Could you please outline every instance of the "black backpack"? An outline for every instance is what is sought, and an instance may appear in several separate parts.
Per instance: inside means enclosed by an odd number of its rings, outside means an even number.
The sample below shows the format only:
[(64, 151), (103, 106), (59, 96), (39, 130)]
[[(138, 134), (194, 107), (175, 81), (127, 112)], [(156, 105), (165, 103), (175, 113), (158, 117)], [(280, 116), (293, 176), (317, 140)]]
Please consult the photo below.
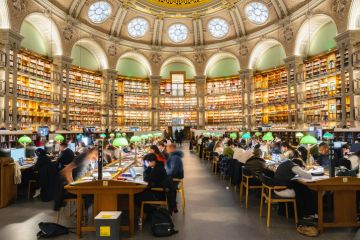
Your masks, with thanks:
[(43, 238), (50, 238), (58, 236), (67, 234), (70, 232), (68, 228), (61, 225), (55, 223), (45, 222), (41, 222), (37, 225), (39, 225), (40, 230), (37, 234), (38, 239)]
[(167, 210), (163, 208), (159, 208), (159, 209), (153, 211), (151, 215), (151, 228), (152, 232), (155, 237), (163, 237), (170, 236), (179, 232), (174, 229), (174, 225), (171, 216)]

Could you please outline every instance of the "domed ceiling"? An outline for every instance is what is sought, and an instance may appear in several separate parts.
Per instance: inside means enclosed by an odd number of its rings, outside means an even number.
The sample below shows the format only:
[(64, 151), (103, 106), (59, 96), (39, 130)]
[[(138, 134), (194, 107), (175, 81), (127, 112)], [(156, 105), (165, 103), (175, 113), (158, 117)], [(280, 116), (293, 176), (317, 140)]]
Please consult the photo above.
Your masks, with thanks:
[(236, 43), (238, 39), (258, 33), (283, 19), (291, 19), (292, 14), (294, 14), (308, 3), (308, 0), (187, 0), (72, 0), (53, 0), (52, 3), (70, 17), (95, 30), (102, 32), (118, 42), (138, 48), (147, 48), (157, 46), (177, 49), (201, 46), (226, 46)]

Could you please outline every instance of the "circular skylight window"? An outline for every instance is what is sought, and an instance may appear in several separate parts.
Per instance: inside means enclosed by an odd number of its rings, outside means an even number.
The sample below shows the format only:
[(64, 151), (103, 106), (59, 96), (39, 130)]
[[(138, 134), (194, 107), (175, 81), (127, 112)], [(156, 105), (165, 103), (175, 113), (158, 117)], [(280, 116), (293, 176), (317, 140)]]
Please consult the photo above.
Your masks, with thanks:
[(147, 31), (148, 29), (148, 23), (145, 19), (141, 18), (135, 18), (131, 20), (128, 25), (128, 31), (129, 35), (135, 38), (143, 37)]
[(111, 5), (108, 2), (104, 1), (97, 1), (90, 5), (88, 12), (88, 16), (92, 23), (101, 23), (108, 19), (110, 17), (112, 8), (111, 9)]
[(267, 7), (262, 3), (258, 2), (252, 2), (248, 4), (247, 4), (245, 8), (245, 12), (247, 16), (248, 19), (252, 22), (256, 24), (262, 24), (266, 22), (269, 16), (269, 11)]
[(186, 26), (183, 24), (177, 23), (172, 25), (171, 25), (168, 30), (168, 35), (171, 41), (175, 42), (176, 43), (180, 43), (186, 40), (188, 34), (188, 30)]
[(229, 28), (227, 22), (223, 19), (219, 18), (215, 18), (211, 20), (210, 20), (208, 24), (208, 29), (211, 35), (216, 38), (221, 38), (227, 35)]

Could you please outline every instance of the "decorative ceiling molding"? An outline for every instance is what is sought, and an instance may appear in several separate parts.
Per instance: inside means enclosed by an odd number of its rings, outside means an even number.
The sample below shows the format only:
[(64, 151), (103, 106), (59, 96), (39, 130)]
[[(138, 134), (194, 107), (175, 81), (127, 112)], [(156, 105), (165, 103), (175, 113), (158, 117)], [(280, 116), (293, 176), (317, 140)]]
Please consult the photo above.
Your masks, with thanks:
[(277, 14), (279, 19), (281, 19), (282, 18), (282, 14), (278, 4), (277, 0), (271, 0), (272, 4), (273, 5), (275, 10)]
[(279, 5), (283, 12), (286, 17), (288, 14), (289, 14), (285, 4), (283, 0), (277, 0), (279, 3)]
[(123, 25), (124, 20), (127, 14), (128, 10), (124, 8), (120, 7), (119, 7), (112, 25), (110, 34), (115, 36), (119, 36), (121, 31), (121, 29)]
[(69, 15), (75, 18), (77, 18), (79, 15), (81, 11), (81, 9), (82, 9), (86, 2), (86, 0), (74, 0), (72, 4), (71, 5), (69, 12)]
[[(304, 16), (309, 9), (313, 9), (315, 8), (326, 0), (311, 0), (309, 4), (310, 5), (306, 4), (298, 9), (294, 12), (289, 15), (289, 18), (292, 22), (299, 18)], [(49, 1), (39, 0), (33, 0), (41, 6), (45, 8), (52, 9), (53, 15), (57, 16), (65, 21), (68, 19), (68, 14)], [(109, 34), (97, 30), (91, 26), (84, 23), (80, 23), (75, 27), (81, 30), (90, 34), (95, 35), (100, 39), (104, 40), (109, 41)], [(274, 23), (255, 32), (247, 35), (246, 34), (247, 40), (252, 40), (275, 31), (281, 27), (278, 23)], [(228, 47), (234, 46), (239, 44), (236, 38), (232, 40), (224, 41), (206, 45), (204, 45), (204, 50), (211, 50)], [(123, 39), (119, 39), (118, 44), (127, 47), (134, 47), (140, 49), (151, 51), (152, 49), (152, 45)], [(161, 48), (163, 52), (194, 52), (194, 46), (165, 46)], [(163, 21), (159, 26), (161, 29), (161, 33), (163, 26)], [(161, 43), (162, 34), (160, 34), (159, 38)], [(155, 33), (155, 26), (154, 28), (154, 35)]]

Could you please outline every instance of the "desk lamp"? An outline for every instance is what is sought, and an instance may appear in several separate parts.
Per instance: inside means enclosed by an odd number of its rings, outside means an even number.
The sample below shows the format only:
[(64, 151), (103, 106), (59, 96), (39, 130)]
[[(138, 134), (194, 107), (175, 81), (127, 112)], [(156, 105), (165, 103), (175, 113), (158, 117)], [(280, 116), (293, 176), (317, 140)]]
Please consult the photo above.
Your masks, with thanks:
[(258, 137), (262, 135), (262, 133), (260, 132), (255, 132), (255, 136)]
[(269, 142), (274, 140), (274, 136), (273, 138), (272, 132), (268, 132), (263, 136), (262, 140), (266, 142), (267, 148), (267, 154), (270, 154), (270, 148), (269, 150), (270, 146), (269, 148)]
[(250, 132), (248, 132), (244, 134), (240, 137), (246, 141), (246, 146), (248, 143), (248, 139), (251, 139), (251, 135)]
[(100, 138), (105, 139), (106, 138), (106, 134), (105, 133), (101, 133), (100, 136)]
[(110, 136), (112, 139), (113, 137), (114, 139), (115, 135), (114, 133), (110, 133), (109, 137)]
[(295, 136), (299, 141), (300, 143), (301, 138), (305, 137), (303, 136), (305, 135), (301, 132), (297, 132), (295, 135)]
[(144, 134), (145, 135), (141, 135), (140, 138), (142, 139), (144, 146), (146, 144), (146, 140), (149, 138), (148, 135)]
[(311, 165), (310, 160), (310, 151), (312, 147), (313, 146), (317, 144), (317, 139), (314, 137), (310, 135), (307, 135), (305, 136), (301, 139), (300, 144), (304, 144), (307, 145), (307, 158), (306, 165), (308, 169)]
[(237, 138), (237, 133), (234, 132), (230, 134), (229, 137), (234, 140)]
[(58, 144), (59, 144), (65, 140), (64, 136), (60, 134), (57, 134), (54, 139)]
[(118, 137), (120, 138), (115, 138), (113, 142), (113, 146), (116, 147), (118, 147), (120, 150), (119, 167), (120, 168), (121, 168), (122, 156), (122, 147), (126, 146), (130, 145), (129, 144), (126, 138), (124, 137)]
[(132, 136), (130, 140), (131, 143), (134, 143), (135, 147), (135, 156), (134, 158), (136, 166), (139, 166), (138, 163), (137, 159), (138, 160), (137, 152), (138, 148), (138, 143), (141, 142), (141, 138), (138, 136)]
[(21, 137), (18, 139), (18, 142), (24, 146), (24, 155), (26, 158), (26, 145), (30, 144), (32, 142), (31, 138), (25, 135)]

